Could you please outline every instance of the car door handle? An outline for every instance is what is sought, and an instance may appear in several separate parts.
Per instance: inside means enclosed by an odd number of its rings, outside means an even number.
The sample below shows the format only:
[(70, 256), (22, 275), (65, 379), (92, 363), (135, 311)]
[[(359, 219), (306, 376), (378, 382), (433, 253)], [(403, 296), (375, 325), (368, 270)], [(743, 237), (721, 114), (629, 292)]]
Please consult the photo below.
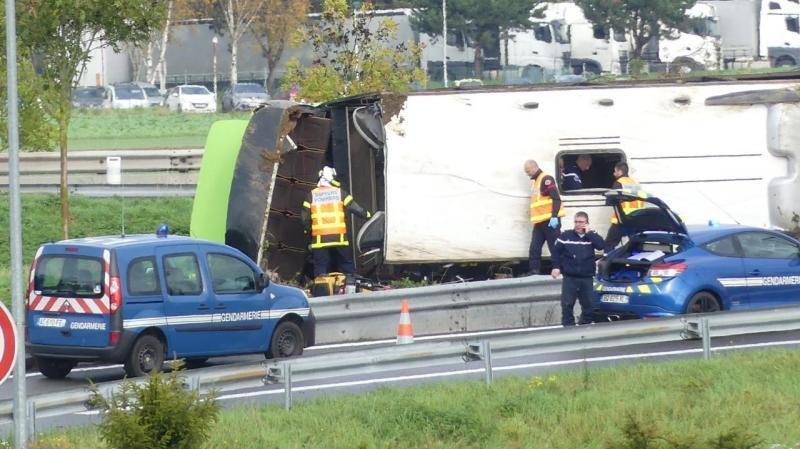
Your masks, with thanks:
[(214, 309), (225, 309), (226, 307), (227, 306), (223, 304), (219, 304), (214, 307)]
[(757, 269), (750, 271), (749, 274), (751, 276), (759, 276), (761, 273), (761, 271)]
[(538, 56), (539, 52), (537, 51), (532, 51), (533, 54), (537, 54)]
[(198, 306), (198, 310), (208, 310), (211, 308), (207, 305), (205, 304), (201, 304)]

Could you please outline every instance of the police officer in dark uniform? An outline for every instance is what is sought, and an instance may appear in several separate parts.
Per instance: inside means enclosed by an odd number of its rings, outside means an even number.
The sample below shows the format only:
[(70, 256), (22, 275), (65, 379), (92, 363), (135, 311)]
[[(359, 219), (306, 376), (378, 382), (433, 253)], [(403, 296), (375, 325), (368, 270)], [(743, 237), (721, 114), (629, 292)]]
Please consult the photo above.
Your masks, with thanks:
[(541, 251), (543, 245), (546, 241), (552, 255), (555, 241), (560, 232), (560, 218), (565, 215), (558, 189), (554, 178), (541, 170), (536, 162), (532, 160), (527, 160), (524, 165), (524, 170), (531, 180), (530, 220), (533, 225), (532, 235), (529, 253), (529, 275), (538, 274), (541, 268)]
[(562, 316), (562, 326), (575, 326), (574, 307), (577, 298), (580, 303), (582, 311), (579, 324), (588, 324), (592, 322), (593, 314), (592, 309), (593, 279), (596, 269), (594, 251), (604, 249), (604, 238), (589, 228), (588, 214), (581, 211), (575, 214), (574, 221), (574, 229), (562, 233), (556, 241), (552, 257), (553, 269), (551, 273), (553, 278), (557, 278), (563, 273), (561, 298)]

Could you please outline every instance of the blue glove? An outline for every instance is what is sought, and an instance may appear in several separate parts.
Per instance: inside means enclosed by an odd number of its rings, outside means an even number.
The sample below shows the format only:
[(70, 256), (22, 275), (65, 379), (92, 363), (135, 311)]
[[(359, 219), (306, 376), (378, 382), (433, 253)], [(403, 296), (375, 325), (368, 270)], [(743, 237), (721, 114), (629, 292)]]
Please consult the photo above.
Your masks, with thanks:
[(559, 223), (559, 219), (556, 217), (551, 217), (548, 224), (549, 227), (554, 229), (558, 227)]

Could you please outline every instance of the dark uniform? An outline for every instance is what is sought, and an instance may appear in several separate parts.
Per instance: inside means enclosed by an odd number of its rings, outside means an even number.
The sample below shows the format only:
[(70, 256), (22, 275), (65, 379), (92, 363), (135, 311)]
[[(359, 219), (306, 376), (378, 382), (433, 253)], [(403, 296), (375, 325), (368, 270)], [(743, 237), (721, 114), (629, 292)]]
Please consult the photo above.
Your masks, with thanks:
[(563, 275), (561, 299), (562, 315), (562, 325), (571, 326), (575, 324), (574, 307), (577, 297), (582, 309), (580, 324), (587, 324), (592, 322), (593, 314), (592, 310), (593, 278), (596, 270), (594, 250), (602, 250), (604, 246), (604, 239), (594, 231), (581, 235), (573, 230), (567, 230), (556, 241), (552, 260), (554, 269), (560, 269)]
[(582, 179), (583, 173), (579, 168), (576, 163), (571, 163), (563, 173), (563, 185), (565, 191), (576, 190), (584, 188)]
[(353, 197), (341, 189), (338, 182), (334, 180), (331, 186), (320, 186), (312, 190), (303, 204), (301, 215), (305, 228), (310, 229), (312, 238), (311, 248), (314, 261), (314, 277), (328, 273), (334, 258), (339, 270), (347, 275), (353, 274), (355, 269), (347, 236), (345, 209), (365, 218), (369, 218), (370, 214), (353, 200)]
[[(555, 180), (552, 176), (546, 174), (539, 169), (531, 178), (531, 188), (530, 219), (533, 225), (531, 242), (529, 250), (529, 274), (538, 274), (541, 268), (541, 258), (542, 246), (546, 241), (550, 253), (553, 254), (554, 243), (560, 232), (560, 220), (565, 214)], [(558, 220), (558, 225), (554, 228), (549, 226), (550, 219), (554, 217)]]

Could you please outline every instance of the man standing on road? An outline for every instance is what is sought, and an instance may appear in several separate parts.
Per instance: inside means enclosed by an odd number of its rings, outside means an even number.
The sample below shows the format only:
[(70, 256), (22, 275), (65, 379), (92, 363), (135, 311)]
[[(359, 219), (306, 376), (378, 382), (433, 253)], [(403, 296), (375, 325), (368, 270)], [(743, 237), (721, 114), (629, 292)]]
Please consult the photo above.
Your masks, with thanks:
[(541, 268), (541, 253), (543, 244), (547, 241), (548, 249), (552, 255), (555, 241), (560, 232), (560, 218), (565, 215), (558, 189), (554, 178), (541, 170), (536, 162), (530, 159), (524, 163), (524, 170), (531, 180), (530, 220), (533, 225), (532, 235), (529, 253), (529, 275), (538, 274)]
[(582, 311), (579, 324), (588, 324), (592, 322), (593, 312), (592, 313), (593, 278), (596, 268), (594, 251), (604, 249), (604, 239), (598, 234), (589, 228), (588, 214), (580, 210), (574, 217), (574, 229), (564, 232), (556, 241), (552, 257), (553, 269), (551, 274), (553, 278), (558, 278), (563, 270), (563, 276), (561, 297), (562, 317), (562, 326), (575, 326), (574, 307), (577, 298), (580, 303)]
[(370, 218), (371, 214), (356, 203), (351, 195), (340, 188), (340, 184), (335, 178), (336, 172), (333, 168), (326, 166), (319, 172), (319, 180), (316, 188), (311, 191), (303, 205), (301, 217), (306, 229), (310, 229), (312, 237), (311, 247), (314, 263), (314, 277), (329, 273), (331, 262), (336, 261), (339, 270), (348, 276), (354, 275), (355, 269), (347, 237), (345, 209), (364, 218)]
[[(640, 187), (639, 183), (633, 178), (629, 176), (629, 165), (625, 162), (620, 162), (615, 165), (613, 174), (616, 180), (612, 187), (614, 189), (621, 189), (630, 190), (631, 193), (638, 194)], [(615, 212), (612, 212), (611, 224), (606, 238), (604, 252), (608, 253), (614, 249), (620, 242), (622, 238), (622, 232), (619, 225), (619, 220)], [(644, 201), (626, 201), (621, 203), (621, 207), (625, 215), (629, 214), (644, 207)]]
[(580, 154), (577, 158), (575, 163), (570, 165), (563, 174), (563, 183), (565, 191), (594, 187), (586, 183), (588, 174), (592, 164), (592, 159), (590, 155), (586, 154)]

